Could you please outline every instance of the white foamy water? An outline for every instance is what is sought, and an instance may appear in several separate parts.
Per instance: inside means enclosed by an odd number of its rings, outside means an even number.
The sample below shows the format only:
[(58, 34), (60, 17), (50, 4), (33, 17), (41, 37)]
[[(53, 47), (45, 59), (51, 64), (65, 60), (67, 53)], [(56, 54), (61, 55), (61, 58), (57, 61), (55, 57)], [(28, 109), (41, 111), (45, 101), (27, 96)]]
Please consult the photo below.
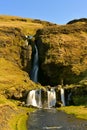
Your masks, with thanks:
[(47, 91), (48, 95), (48, 108), (55, 106), (56, 102), (56, 93), (54, 89), (52, 87), (50, 91)]
[(38, 82), (38, 72), (39, 68), (38, 57), (38, 50), (36, 44), (35, 47), (35, 52), (34, 57), (33, 66), (31, 74), (31, 78), (34, 82)]
[(65, 100), (64, 89), (62, 87), (60, 91), (61, 95), (62, 106), (65, 106)]

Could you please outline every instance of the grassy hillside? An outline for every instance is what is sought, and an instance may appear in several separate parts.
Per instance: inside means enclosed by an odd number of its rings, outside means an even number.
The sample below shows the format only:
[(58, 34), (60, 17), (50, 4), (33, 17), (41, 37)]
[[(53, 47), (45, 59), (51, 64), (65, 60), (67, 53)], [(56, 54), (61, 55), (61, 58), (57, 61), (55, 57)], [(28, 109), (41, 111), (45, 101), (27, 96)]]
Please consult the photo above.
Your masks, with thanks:
[[(31, 51), (30, 49), (26, 47), (25, 35), (35, 35), (37, 29), (44, 28), (42, 27), (47, 26), (51, 24), (48, 22), (37, 20), (12, 16), (0, 16), (0, 129), (3, 130), (19, 130), (20, 126), (23, 126), (22, 130), (24, 129), (25, 130), (26, 125), (27, 113), (29, 111), (33, 111), (29, 109), (18, 108), (17, 106), (18, 105), (8, 99), (12, 99), (12, 98), (17, 100), (24, 99), (24, 97), (26, 101), (26, 97), (28, 90), (35, 89), (41, 86), (32, 82), (29, 77), (29, 74), (26, 72), (24, 70), (25, 65), (23, 63), (24, 57), (26, 61), (26, 56), (23, 55), (31, 55)], [(30, 57), (27, 59), (30, 64), (30, 62), (29, 61), (31, 57)], [(28, 49), (28, 54), (26, 54), (26, 53)], [(14, 125), (13, 123), (14, 121)]]
[[(37, 31), (36, 38), (39, 50), (40, 60), (40, 66), (43, 73), (43, 77), (46, 77), (46, 81), (47, 83), (54, 86), (55, 85), (61, 84), (62, 80), (65, 86), (65, 84), (79, 83), (82, 80), (87, 78), (87, 36), (87, 20), (82, 21), (78, 20), (78, 22), (74, 22), (73, 24), (69, 24), (60, 26), (53, 26), (44, 28)], [(50, 81), (47, 82), (47, 79), (48, 80)]]
[[(25, 35), (29, 35), (34, 36), (34, 38), (32, 42), (36, 42), (39, 52), (39, 60), (40, 66), (39, 79), (40, 83), (44, 84), (45, 85), (53, 85), (51, 86), (59, 85), (63, 83), (66, 86), (64, 87), (68, 86), (67, 89), (68, 89), (69, 85), (74, 86), (73, 89), (74, 87), (73, 93), (75, 93), (74, 101), (75, 101), (77, 105), (79, 102), (79, 96), (82, 102), (84, 97), (82, 93), (84, 93), (86, 98), (85, 98), (84, 103), (85, 101), (87, 97), (86, 95), (87, 89), (87, 20), (85, 19), (83, 20), (71, 21), (66, 25), (60, 25), (53, 24), (49, 22), (43, 21), (36, 19), (23, 18), (14, 16), (2, 16), (1, 14), (0, 19), (0, 118), (0, 126), (1, 124), (0, 129), (4, 130), (8, 130), (12, 129), (17, 130), (21, 125), (27, 117), (27, 112), (28, 110), (26, 110), (22, 108), (18, 108), (17, 105), (18, 105), (8, 99), (25, 100), (26, 100), (26, 98), (28, 91), (32, 89), (41, 88), (42, 86), (31, 81), (29, 76), (31, 67), (31, 52), (32, 54), (31, 45), (27, 46), (26, 43)], [(83, 96), (77, 95), (79, 92), (79, 90), (78, 85), (81, 89), (80, 93)], [(12, 116), (13, 118), (12, 122), (7, 123), (11, 118)], [(20, 128), (25, 130), (25, 126), (22, 127), (24, 128)], [(14, 120), (16, 122), (13, 124)], [(30, 112), (31, 110), (29, 109)]]
[[(5, 96), (13, 96), (18, 98), (22, 97), (22, 92), (24, 92), (26, 90), (32, 89), (38, 87), (38, 85), (35, 85), (29, 78), (29, 74), (22, 70), (28, 65), (24, 66), (24, 63), (22, 63), (25, 57), (25, 60), (28, 59), (28, 61), (30, 64), (29, 60), (31, 60), (31, 57), (26, 58), (28, 56), (24, 56), (26, 55), (31, 55), (31, 51), (29, 50), (30, 46), (29, 47), (29, 48), (26, 47), (25, 35), (35, 35), (35, 34), (37, 30), (38, 29), (42, 28), (46, 26), (51, 26), (51, 23), (43, 21), (30, 19), (26, 18), (17, 17), (13, 16), (0, 16), (0, 67), (0, 93), (5, 94), (7, 95)], [(27, 54), (27, 50), (28, 50), (28, 54)]]
[[(38, 46), (39, 54), (40, 71), (39, 75), (40, 79), (39, 80), (42, 84), (46, 85), (52, 85), (52, 86), (60, 84), (61, 84), (63, 81), (64, 85), (68, 84), (76, 84), (87, 85), (87, 50), (86, 52), (87, 46), (87, 37), (86, 39), (87, 31), (87, 21), (86, 19), (74, 20), (65, 25), (60, 25), (53, 24), (49, 22), (43, 21), (41, 21), (37, 19), (31, 19), (12, 16), (0, 16), (0, 66), (1, 64), (0, 73), (0, 87), (1, 93), (9, 97), (21, 98), (25, 92), (31, 89), (39, 87), (39, 85), (37, 85), (30, 80), (29, 75), (31, 63), (31, 46), (27, 47), (26, 44), (25, 35), (35, 35), (35, 39)], [(27, 72), (23, 71), (26, 70)], [(14, 90), (14, 95), (13, 93)]]
[(27, 34), (32, 35), (34, 35), (36, 31), (38, 28), (42, 28), (43, 26), (43, 24), (41, 23), (36, 22), (35, 20), (35, 23), (33, 19), (25, 18), (18, 17), (14, 16), (0, 16), (0, 27), (8, 27), (9, 28), (10, 27), (17, 28), (21, 29), (22, 32), (27, 35)]
[(8, 27), (9, 28), (10, 27), (22, 29), (21, 30), (25, 35), (29, 34), (27, 35), (34, 35), (36, 33), (37, 29), (40, 29), (46, 26), (52, 26), (53, 24), (49, 22), (45, 21), (42, 21), (38, 19), (35, 19), (23, 18), (15, 16), (9, 16), (1, 15), (0, 18), (0, 27)]
[(54, 86), (62, 85), (65, 89), (66, 90), (65, 94), (66, 96), (66, 100), (68, 100), (68, 94), (72, 93), (71, 94), (72, 96), (71, 97), (72, 103), (70, 104), (79, 105), (87, 105), (87, 19), (81, 19), (77, 20), (74, 20), (65, 25), (59, 25), (61, 26), (55, 25), (41, 29), (38, 30), (35, 36), (37, 43), (39, 51), (40, 69), (40, 79), (39, 79), (42, 84)]
[(16, 101), (9, 100), (5, 98), (5, 97), (0, 94), (0, 130), (27, 130), (26, 121), (29, 115), (29, 113), (35, 111), (35, 109), (33, 108), (29, 108), (19, 107), (17, 106), (18, 102)]

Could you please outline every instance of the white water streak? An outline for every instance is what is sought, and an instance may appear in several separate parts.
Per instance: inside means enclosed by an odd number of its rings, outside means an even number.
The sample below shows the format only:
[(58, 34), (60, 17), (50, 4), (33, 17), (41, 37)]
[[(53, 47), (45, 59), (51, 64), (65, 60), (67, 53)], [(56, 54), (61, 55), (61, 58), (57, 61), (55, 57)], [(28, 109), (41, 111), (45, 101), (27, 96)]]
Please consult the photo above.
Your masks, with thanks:
[(31, 75), (31, 79), (35, 82), (38, 82), (38, 73), (39, 67), (38, 63), (39, 65), (38, 60), (38, 50), (36, 44), (35, 47), (35, 51), (34, 58), (32, 71)]
[(62, 87), (60, 91), (61, 92), (61, 96), (62, 106), (65, 106), (65, 100), (64, 89)]
[(55, 106), (56, 102), (56, 93), (54, 89), (52, 87), (50, 91), (47, 91), (48, 95), (48, 108)]
[(28, 94), (26, 104), (28, 106), (34, 106), (40, 108), (42, 107), (41, 96), (41, 90), (31, 90)]

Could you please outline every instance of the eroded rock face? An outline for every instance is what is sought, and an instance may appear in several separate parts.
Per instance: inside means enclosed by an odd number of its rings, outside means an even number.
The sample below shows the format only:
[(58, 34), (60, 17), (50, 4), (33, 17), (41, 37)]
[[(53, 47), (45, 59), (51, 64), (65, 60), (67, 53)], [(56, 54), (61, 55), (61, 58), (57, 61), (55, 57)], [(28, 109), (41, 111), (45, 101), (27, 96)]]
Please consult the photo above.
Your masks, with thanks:
[[(81, 23), (79, 20), (76, 22), (71, 22), (72, 24), (68, 23), (70, 24), (60, 26), (56, 25), (47, 26), (46, 25), (44, 29), (38, 30), (35, 36), (35, 41), (32, 41), (37, 44), (39, 53), (39, 69), (40, 67), (39, 74), (39, 81), (41, 84), (54, 86), (60, 84), (68, 84), (81, 82), (83, 80), (82, 84), (84, 84), (85, 79), (83, 79), (87, 77), (87, 20), (81, 20)], [(32, 57), (32, 49), (31, 45), (26, 45), (25, 42), (25, 36), (23, 32), (20, 28), (11, 26), (11, 27), (4, 26), (6, 27), (0, 27), (0, 66), (0, 88), (1, 92), (5, 90), (9, 90), (10, 92), (4, 91), (8, 93), (8, 97), (12, 97), (13, 96), (18, 99), (22, 98), (24, 90), (27, 90), (37, 88), (36, 84), (35, 84), (29, 79), (29, 75), (27, 74), (30, 74)], [(11, 88), (15, 88), (15, 92), (14, 94)], [(20, 88), (20, 91), (17, 89), (16, 88)]]
[(0, 93), (4, 95), (8, 98), (12, 98), (19, 99), (24, 97), (24, 91), (27, 91), (32, 88), (35, 87), (35, 84), (31, 81), (29, 77), (31, 66), (31, 54), (32, 52), (31, 45), (26, 45), (25, 35), (24, 34), (20, 28), (12, 27), (0, 27), (0, 34), (1, 32), (0, 39)]
[(63, 84), (67, 84), (76, 83), (80, 81), (85, 77), (87, 76), (87, 20), (82, 22), (79, 21), (72, 24), (70, 24), (59, 26), (55, 25), (47, 28), (41, 29), (43, 30), (38, 30), (36, 34), (36, 41), (38, 46), (39, 52), (40, 67), (41, 71), (40, 72), (42, 76), (42, 79), (40, 79), (43, 84), (49, 84), (53, 86), (58, 84), (62, 84), (60, 83), (63, 82)]
[(23, 46), (21, 49), (21, 63), (23, 67), (23, 69), (29, 73), (30, 73), (31, 67), (31, 59), (32, 55), (31, 57), (32, 53), (32, 50), (31, 45), (27, 45), (29, 46)]

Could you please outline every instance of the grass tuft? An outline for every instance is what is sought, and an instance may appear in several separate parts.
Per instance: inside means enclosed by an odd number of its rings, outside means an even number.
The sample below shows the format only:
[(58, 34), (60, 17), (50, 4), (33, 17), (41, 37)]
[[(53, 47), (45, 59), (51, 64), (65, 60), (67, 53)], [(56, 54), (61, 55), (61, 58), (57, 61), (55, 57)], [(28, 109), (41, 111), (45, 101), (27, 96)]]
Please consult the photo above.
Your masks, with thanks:
[(66, 107), (62, 107), (57, 109), (60, 110), (61, 110), (67, 113), (68, 114), (72, 114), (76, 116), (77, 118), (86, 119), (87, 121), (87, 107), (85, 106), (70, 106)]

